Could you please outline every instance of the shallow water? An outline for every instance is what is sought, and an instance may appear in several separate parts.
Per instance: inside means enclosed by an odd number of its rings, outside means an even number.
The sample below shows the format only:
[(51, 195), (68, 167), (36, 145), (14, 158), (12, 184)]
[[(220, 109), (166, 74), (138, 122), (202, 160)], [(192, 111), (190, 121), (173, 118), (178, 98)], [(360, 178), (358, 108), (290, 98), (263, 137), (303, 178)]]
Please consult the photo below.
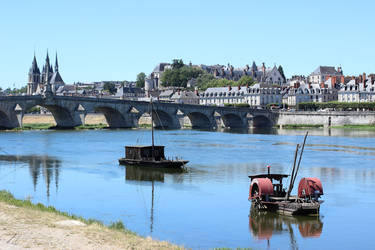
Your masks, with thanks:
[(247, 199), (249, 186), (248, 175), (266, 172), (265, 165), (271, 165), (271, 173), (290, 173), (296, 143), (302, 143), (304, 130), (249, 131), (253, 133), (230, 133), (188, 130), (157, 131), (156, 142), (165, 144), (167, 156), (179, 156), (189, 160), (188, 172), (176, 173), (143, 170), (138, 168), (119, 166), (117, 160), (124, 155), (124, 145), (149, 143), (150, 130), (50, 131), (0, 132), (0, 187), (10, 191), (18, 198), (31, 198), (33, 202), (40, 202), (77, 215), (101, 220), (106, 223), (122, 220), (127, 227), (141, 235), (168, 241), (191, 248), (242, 247), (281, 249), (297, 248), (310, 249), (322, 248), (361, 249), (375, 248), (372, 227), (375, 217), (373, 210), (375, 203), (375, 153), (374, 132), (338, 130), (310, 130), (297, 182), (302, 177), (312, 176), (322, 179), (324, 194), (320, 218), (287, 217), (250, 212), (250, 204)]

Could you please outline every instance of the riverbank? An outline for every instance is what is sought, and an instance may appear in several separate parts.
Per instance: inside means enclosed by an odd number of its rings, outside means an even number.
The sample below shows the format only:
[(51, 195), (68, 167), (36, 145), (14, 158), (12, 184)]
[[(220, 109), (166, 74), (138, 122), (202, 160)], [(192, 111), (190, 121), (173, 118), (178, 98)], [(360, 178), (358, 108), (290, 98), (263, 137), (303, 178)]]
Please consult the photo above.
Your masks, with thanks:
[(54, 207), (47, 207), (39, 203), (35, 205), (28, 200), (20, 200), (16, 199), (8, 192), (4, 191), (0, 191), (0, 249), (17, 249), (21, 248), (44, 249), (181, 249), (180, 247), (164, 242), (154, 240), (149, 237), (143, 238), (124, 228), (122, 222), (118, 222), (114, 223), (109, 226), (104, 226), (101, 222), (94, 220), (88, 220), (56, 210)]

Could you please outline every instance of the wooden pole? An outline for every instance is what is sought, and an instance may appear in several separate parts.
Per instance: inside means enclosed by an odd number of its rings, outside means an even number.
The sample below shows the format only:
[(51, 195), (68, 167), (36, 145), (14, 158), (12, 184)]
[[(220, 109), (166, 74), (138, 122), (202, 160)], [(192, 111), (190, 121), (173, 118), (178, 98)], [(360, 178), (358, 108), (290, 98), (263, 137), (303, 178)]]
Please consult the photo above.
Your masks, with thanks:
[(294, 176), (293, 183), (293, 187), (294, 185), (294, 184), (297, 174), (299, 170), (300, 165), (303, 153), (306, 140), (306, 139), (308, 135), (308, 130), (305, 135), (301, 151), (298, 163), (296, 170), (296, 172)]
[(292, 182), (295, 170), (295, 167), (298, 153), (299, 145), (298, 143), (296, 146), (296, 149), (294, 157), (294, 161), (292, 171), (289, 187), (287, 191), (286, 198), (286, 200), (288, 200), (290, 195), (290, 193), (292, 189)]

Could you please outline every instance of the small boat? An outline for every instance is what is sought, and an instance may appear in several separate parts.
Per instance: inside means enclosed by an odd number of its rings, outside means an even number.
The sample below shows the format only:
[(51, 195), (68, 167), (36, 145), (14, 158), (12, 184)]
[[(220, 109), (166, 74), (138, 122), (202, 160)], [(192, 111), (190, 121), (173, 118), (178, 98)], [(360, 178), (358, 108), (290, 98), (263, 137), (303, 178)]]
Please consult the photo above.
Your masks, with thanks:
[(167, 159), (164, 154), (164, 146), (158, 146), (154, 145), (154, 132), (153, 117), (152, 98), (151, 101), (151, 125), (152, 131), (151, 135), (152, 139), (152, 145), (144, 146), (134, 145), (136, 146), (125, 146), (125, 157), (119, 159), (119, 164), (124, 165), (140, 166), (144, 167), (172, 169), (181, 168), (186, 165), (189, 161), (177, 158), (171, 159)]
[[(272, 211), (287, 215), (319, 215), (320, 205), (323, 201), (318, 199), (323, 195), (323, 189), (321, 181), (317, 178), (302, 178), (299, 183), (298, 188), (298, 195), (292, 197), (290, 194), (294, 184), (299, 168), (306, 139), (308, 133), (306, 133), (299, 159), (298, 164), (296, 167), (297, 154), (298, 156), (299, 143), (297, 146), (294, 158), (294, 162), (291, 175), (283, 174), (270, 174), (270, 166), (267, 166), (268, 170), (267, 174), (250, 175), (249, 177), (251, 181), (248, 200), (252, 202), (252, 207), (259, 210)], [(291, 176), (288, 191), (283, 186), (283, 179), (288, 177)]]

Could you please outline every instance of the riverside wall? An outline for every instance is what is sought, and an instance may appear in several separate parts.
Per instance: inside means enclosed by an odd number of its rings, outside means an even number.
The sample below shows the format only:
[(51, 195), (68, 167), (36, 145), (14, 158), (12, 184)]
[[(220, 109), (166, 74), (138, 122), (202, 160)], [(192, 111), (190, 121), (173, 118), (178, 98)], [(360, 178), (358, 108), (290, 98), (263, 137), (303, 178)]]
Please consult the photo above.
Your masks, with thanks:
[(306, 111), (284, 112), (280, 111), (278, 115), (275, 125), (279, 125), (281, 127), (284, 125), (300, 125), (305, 124), (318, 125), (322, 125), (326, 127), (332, 126), (355, 125), (375, 125), (375, 112), (353, 111), (332, 111), (326, 112)]

